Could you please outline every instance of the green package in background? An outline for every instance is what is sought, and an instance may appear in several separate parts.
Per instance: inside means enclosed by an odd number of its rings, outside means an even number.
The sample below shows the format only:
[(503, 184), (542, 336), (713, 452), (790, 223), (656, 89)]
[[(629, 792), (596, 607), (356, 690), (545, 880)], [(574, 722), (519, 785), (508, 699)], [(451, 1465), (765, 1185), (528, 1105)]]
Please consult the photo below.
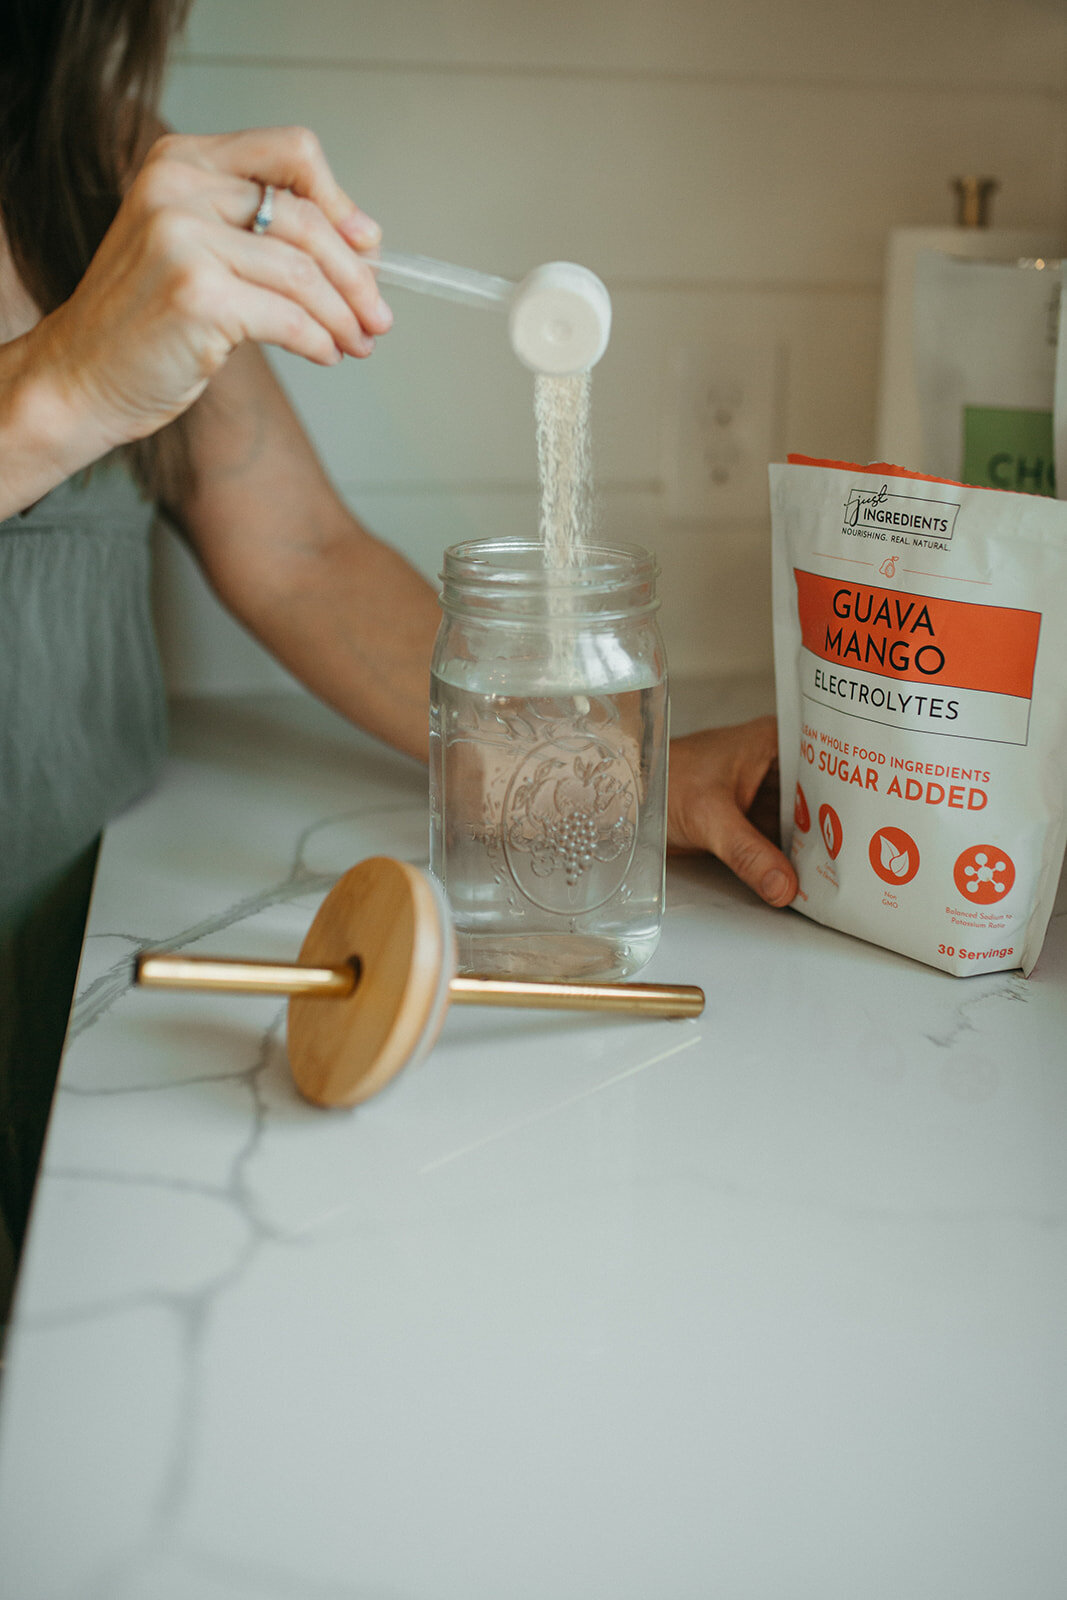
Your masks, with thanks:
[(1054, 466), (1053, 415), (1049, 410), (964, 406), (963, 482), (972, 485), (1054, 497), (1056, 492)]

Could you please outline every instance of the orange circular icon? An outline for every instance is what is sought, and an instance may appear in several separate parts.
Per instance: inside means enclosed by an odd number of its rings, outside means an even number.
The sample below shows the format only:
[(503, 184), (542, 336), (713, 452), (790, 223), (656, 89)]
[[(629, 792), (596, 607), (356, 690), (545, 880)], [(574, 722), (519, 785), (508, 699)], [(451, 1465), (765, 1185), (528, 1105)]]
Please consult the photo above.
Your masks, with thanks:
[(910, 882), (918, 872), (920, 861), (918, 846), (909, 834), (898, 828), (887, 826), (879, 829), (872, 837), (869, 846), (869, 859), (873, 870), (885, 882), (894, 887)]
[(956, 887), (969, 903), (989, 905), (1006, 898), (1015, 881), (1015, 865), (1007, 853), (992, 845), (980, 844), (965, 850), (958, 858), (954, 866), (953, 875)]
[(809, 831), (811, 826), (811, 817), (804, 792), (799, 782), (796, 787), (794, 810), (794, 824), (799, 831), (805, 833)]
[(843, 830), (840, 818), (832, 806), (824, 803), (820, 808), (818, 816), (820, 829), (826, 848), (831, 859), (836, 859), (843, 841)]

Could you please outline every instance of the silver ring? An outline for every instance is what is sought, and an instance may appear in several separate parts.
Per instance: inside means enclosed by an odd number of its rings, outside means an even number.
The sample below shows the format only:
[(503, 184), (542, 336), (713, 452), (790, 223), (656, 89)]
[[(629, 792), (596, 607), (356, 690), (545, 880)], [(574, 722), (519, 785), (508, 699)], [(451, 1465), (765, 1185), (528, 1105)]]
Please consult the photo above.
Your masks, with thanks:
[(267, 183), (263, 185), (263, 191), (259, 206), (250, 225), (251, 232), (256, 235), (261, 235), (269, 229), (273, 220), (273, 205), (275, 190), (273, 184)]

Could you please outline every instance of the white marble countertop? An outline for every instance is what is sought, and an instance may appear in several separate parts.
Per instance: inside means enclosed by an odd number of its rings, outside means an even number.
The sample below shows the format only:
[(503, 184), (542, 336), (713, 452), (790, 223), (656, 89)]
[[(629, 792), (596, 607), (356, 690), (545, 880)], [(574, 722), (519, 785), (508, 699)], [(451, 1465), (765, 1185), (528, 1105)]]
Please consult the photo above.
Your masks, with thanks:
[(710, 861), (672, 866), (664, 943), (643, 977), (703, 983), (709, 1004), (700, 1022), (640, 1022), (456, 1008), (431, 1059), (356, 1112), (321, 1113), (295, 1096), (284, 1059), (281, 1001), (131, 991), (130, 956), (142, 942), (290, 958), (330, 880), (353, 861), (379, 851), (425, 861), (425, 776), (303, 700), (282, 698), (197, 707), (179, 716), (163, 786), (110, 829), (101, 858), (76, 1003), (16, 1307), (0, 1406), (0, 1592), (13, 1600), (1010, 1600), (1062, 1600), (1067, 1579), (1067, 917), (1061, 903), (1036, 973), (955, 979), (760, 904)]

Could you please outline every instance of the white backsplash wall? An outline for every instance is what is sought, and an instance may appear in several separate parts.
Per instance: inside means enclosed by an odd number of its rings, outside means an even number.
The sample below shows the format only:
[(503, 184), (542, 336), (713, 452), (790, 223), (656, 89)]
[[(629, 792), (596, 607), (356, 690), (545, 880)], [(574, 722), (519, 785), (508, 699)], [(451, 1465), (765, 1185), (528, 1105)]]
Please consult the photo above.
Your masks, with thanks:
[[(1001, 226), (1067, 226), (1067, 0), (768, 0), (512, 0), (196, 0), (184, 47), (171, 70), (164, 111), (178, 129), (207, 132), (265, 123), (304, 123), (316, 129), (343, 185), (383, 224), (388, 244), (517, 278), (543, 260), (576, 259), (603, 276), (613, 296), (614, 336), (593, 382), (595, 460), (606, 532), (650, 544), (662, 563), (663, 626), (674, 675), (753, 671), (770, 666), (769, 523), (764, 492), (729, 517), (672, 515), (667, 448), (683, 353), (775, 348), (781, 364), (769, 449), (867, 460), (873, 450), (884, 247), (890, 227), (951, 220), (951, 176), (994, 173), (1002, 183), (993, 218)], [(537, 519), (531, 376), (513, 358), (499, 317), (392, 291), (396, 325), (369, 361), (323, 371), (283, 356), (276, 364), (345, 499), (431, 578), (449, 542), (486, 533), (529, 534)], [(217, 608), (180, 545), (161, 539), (158, 621), (173, 692), (255, 690), (291, 680)]]

